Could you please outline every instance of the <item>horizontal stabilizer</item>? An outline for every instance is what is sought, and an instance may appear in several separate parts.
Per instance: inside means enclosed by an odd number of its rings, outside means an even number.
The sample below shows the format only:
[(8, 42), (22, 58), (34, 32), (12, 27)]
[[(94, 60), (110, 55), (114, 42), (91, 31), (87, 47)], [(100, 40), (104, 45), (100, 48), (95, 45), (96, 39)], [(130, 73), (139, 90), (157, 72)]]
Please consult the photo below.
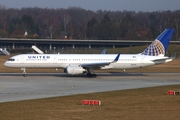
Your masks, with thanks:
[(173, 58), (171, 58), (167, 57), (167, 58), (158, 59), (152, 60), (150, 60), (156, 64), (160, 64), (169, 62), (173, 60)]

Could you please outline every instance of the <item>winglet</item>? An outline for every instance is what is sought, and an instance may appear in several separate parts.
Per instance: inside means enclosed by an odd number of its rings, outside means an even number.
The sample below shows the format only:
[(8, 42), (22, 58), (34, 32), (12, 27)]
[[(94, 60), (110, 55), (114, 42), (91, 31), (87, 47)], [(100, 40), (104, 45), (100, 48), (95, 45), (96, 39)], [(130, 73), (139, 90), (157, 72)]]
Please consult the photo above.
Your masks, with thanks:
[(118, 54), (114, 60), (111, 62), (113, 63), (118, 61), (120, 56), (120, 53), (118, 53)]

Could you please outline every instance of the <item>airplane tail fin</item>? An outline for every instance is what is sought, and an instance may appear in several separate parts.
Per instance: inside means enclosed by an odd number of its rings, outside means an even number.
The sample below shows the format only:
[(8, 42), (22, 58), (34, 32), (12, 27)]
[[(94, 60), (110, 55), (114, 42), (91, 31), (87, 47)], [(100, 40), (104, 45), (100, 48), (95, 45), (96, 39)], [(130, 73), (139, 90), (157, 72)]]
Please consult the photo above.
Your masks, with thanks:
[(104, 49), (101, 54), (106, 54), (106, 49)]
[(167, 49), (170, 41), (172, 37), (174, 30), (175, 29), (166, 29), (150, 44), (142, 53), (142, 55), (155, 56), (164, 56)]

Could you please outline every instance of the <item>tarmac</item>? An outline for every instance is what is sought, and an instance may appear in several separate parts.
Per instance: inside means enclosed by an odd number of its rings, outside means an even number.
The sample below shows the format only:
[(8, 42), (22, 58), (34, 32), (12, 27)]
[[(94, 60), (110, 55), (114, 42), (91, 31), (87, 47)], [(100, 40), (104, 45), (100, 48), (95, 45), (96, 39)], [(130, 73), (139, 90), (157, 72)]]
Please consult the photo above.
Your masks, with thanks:
[(55, 97), (61, 96), (65, 96), (79, 94), (86, 94), (98, 92), (102, 92), (119, 90), (132, 89), (151, 87), (158, 86), (164, 86), (171, 85), (180, 84), (180, 73), (97, 73), (97, 77), (95, 78), (89, 78), (84, 75), (71, 76), (64, 73), (29, 73), (28, 72), (27, 77), (23, 77), (21, 73), (0, 73), (0, 103), (5, 102), (18, 101), (35, 99)]

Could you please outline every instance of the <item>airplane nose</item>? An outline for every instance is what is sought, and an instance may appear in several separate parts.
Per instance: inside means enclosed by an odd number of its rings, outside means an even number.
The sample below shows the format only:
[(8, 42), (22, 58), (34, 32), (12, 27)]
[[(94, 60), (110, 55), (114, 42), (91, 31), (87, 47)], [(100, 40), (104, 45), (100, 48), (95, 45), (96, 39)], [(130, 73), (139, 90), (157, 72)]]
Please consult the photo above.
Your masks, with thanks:
[(4, 64), (5, 67), (8, 67), (8, 63), (7, 60)]

